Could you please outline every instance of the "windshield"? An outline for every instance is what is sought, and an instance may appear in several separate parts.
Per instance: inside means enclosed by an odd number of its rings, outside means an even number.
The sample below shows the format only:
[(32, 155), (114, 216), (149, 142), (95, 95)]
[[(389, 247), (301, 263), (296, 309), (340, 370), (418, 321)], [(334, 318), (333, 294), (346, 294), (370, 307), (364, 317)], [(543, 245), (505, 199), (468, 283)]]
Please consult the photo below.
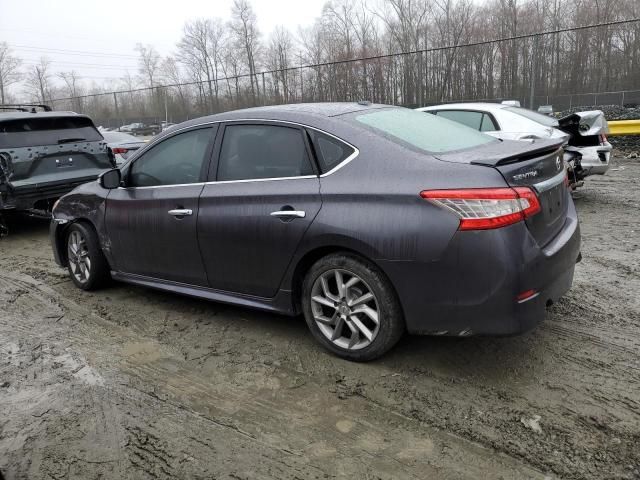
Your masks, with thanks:
[(375, 131), (396, 142), (414, 147), (428, 153), (445, 152), (470, 148), (496, 141), (496, 139), (461, 124), (423, 112), (402, 108), (389, 108), (354, 116), (356, 121), (371, 128)]
[(506, 107), (505, 110), (516, 114), (543, 125), (549, 127), (557, 127), (558, 123), (557, 119), (524, 108), (516, 107)]

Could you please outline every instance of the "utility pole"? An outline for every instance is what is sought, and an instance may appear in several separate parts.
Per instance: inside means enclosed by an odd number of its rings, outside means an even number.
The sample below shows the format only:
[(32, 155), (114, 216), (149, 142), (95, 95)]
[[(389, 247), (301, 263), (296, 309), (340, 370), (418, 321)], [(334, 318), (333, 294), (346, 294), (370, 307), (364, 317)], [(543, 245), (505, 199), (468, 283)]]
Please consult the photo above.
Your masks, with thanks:
[(531, 62), (530, 81), (530, 89), (529, 108), (533, 110), (534, 108), (535, 86), (535, 54), (538, 49), (538, 43), (539, 37), (536, 35), (533, 39), (533, 43), (532, 47), (530, 64)]
[[(114, 105), (115, 109), (115, 117), (120, 123), (121, 126), (123, 124), (122, 119), (120, 119), (118, 103), (117, 96), (116, 92), (113, 92)], [(118, 129), (119, 131), (119, 127), (118, 125)]]
[(165, 117), (165, 124), (168, 123), (168, 112), (167, 97), (167, 93), (165, 88), (164, 93), (164, 99)]

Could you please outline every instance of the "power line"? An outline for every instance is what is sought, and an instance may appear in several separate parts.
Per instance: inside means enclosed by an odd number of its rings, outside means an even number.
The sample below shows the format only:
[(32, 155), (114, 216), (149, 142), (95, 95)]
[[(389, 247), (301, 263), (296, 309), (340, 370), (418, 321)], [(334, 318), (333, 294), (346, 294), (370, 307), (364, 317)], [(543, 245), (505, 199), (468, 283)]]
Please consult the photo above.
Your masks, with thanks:
[[(127, 68), (132, 69), (137, 69), (140, 67), (137, 65), (124, 65), (102, 64), (91, 63), (73, 62), (60, 61), (52, 60), (48, 60), (48, 63), (55, 64), (69, 65), (73, 66), (86, 67), (89, 69), (97, 68), (114, 69), (126, 70)], [(29, 59), (23, 63), (30, 65), (40, 65), (41, 63), (35, 60)]]
[(137, 59), (139, 56), (128, 54), (116, 54), (104, 52), (77, 50), (62, 49), (45, 47), (38, 47), (26, 45), (12, 44), (8, 44), (13, 48), (17, 50), (33, 50), (45, 52), (60, 53), (71, 55), (90, 56), (99, 56), (123, 58), (133, 58)]
[[(412, 55), (485, 45), (503, 42), (563, 33), (580, 31), (588, 29), (635, 23), (640, 22), (640, 18), (620, 20), (560, 29), (517, 35), (495, 39), (452, 45), (378, 55), (358, 58), (317, 63), (264, 71), (253, 73), (254, 77), (262, 75), (316, 68), (360, 62), (385, 59), (402, 56)], [(80, 96), (54, 99), (50, 101), (64, 101), (76, 98), (88, 98), (110, 94), (120, 94), (152, 90), (155, 89), (197, 85), (206, 83), (206, 81), (194, 81), (190, 82), (159, 85), (152, 87), (147, 87)], [(243, 74), (238, 76), (218, 78), (214, 81), (223, 81), (251, 77), (251, 74)]]

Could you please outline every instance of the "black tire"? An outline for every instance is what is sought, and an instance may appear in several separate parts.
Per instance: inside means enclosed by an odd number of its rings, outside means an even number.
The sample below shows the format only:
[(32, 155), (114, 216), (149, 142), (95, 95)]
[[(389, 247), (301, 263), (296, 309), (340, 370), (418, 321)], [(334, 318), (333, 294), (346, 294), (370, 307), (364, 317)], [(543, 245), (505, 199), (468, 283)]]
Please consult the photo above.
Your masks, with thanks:
[[(82, 223), (74, 223), (68, 227), (65, 237), (65, 245), (68, 271), (73, 282), (78, 288), (88, 291), (97, 289), (105, 285), (110, 279), (110, 268), (100, 246), (95, 230), (89, 225)], [(89, 259), (89, 265), (84, 265), (88, 275), (84, 275), (82, 270), (74, 261), (74, 256), (70, 248), (70, 244), (74, 235), (80, 235), (84, 240), (86, 248), (81, 249), (81, 257), (85, 257)], [(81, 273), (77, 274), (79, 270), (80, 269)], [(76, 256), (76, 260), (80, 257)]]
[[(339, 357), (353, 361), (369, 361), (380, 357), (392, 348), (402, 336), (405, 330), (405, 325), (402, 310), (393, 286), (383, 273), (372, 263), (356, 255), (344, 252), (327, 255), (316, 262), (308, 271), (303, 281), (301, 302), (306, 322), (314, 337), (328, 350)], [(377, 332), (368, 345), (357, 349), (352, 349), (337, 345), (320, 328), (314, 316), (314, 308), (312, 299), (314, 286), (321, 276), (330, 277), (336, 270), (341, 271), (346, 275), (353, 274), (363, 281), (362, 288), (370, 291), (374, 296), (373, 301), (378, 314)], [(328, 307), (330, 313), (332, 308), (339, 314), (338, 308)], [(321, 307), (315, 306), (316, 313)], [(344, 330), (348, 333), (353, 334), (348, 330)], [(342, 328), (347, 329), (344, 324)]]

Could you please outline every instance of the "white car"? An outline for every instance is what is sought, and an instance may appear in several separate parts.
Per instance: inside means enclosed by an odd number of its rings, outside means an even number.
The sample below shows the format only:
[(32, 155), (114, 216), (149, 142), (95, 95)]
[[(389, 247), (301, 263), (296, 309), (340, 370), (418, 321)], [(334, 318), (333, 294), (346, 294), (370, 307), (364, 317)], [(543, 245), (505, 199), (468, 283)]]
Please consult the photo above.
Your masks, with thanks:
[(608, 169), (612, 146), (607, 140), (608, 126), (603, 113), (599, 110), (580, 112), (558, 119), (523, 108), (506, 104), (488, 103), (458, 103), (418, 108), (417, 110), (444, 117), (501, 139), (516, 140), (527, 140), (556, 138), (565, 140), (566, 145), (565, 150), (578, 157), (574, 171), (576, 183), (589, 175), (604, 174)]
[(139, 149), (146, 145), (146, 142), (127, 133), (121, 132), (117, 132), (101, 131), (109, 149), (114, 156), (117, 167), (125, 163), (129, 156)]

